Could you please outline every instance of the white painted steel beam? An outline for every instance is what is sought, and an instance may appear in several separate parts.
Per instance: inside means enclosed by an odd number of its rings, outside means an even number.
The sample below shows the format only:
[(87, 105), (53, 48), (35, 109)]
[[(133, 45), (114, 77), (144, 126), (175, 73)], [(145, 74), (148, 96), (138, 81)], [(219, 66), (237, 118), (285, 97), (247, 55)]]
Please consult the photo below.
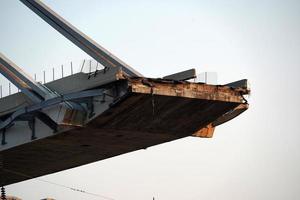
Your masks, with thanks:
[(19, 0), (23, 3), (30, 9), (43, 19), (46, 22), (54, 28), (64, 36), (92, 57), (104, 66), (107, 67), (121, 67), (124, 72), (129, 75), (134, 77), (139, 76), (137, 77), (142, 77), (142, 75), (131, 67), (122, 61), (107, 50), (98, 44), (86, 35), (80, 31), (60, 16), (39, 0)]

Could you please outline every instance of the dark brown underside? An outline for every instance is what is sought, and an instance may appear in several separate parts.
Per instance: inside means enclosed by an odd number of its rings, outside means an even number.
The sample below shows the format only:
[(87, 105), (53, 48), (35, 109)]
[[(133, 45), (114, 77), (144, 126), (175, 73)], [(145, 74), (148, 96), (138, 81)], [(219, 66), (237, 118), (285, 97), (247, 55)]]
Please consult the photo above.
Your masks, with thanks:
[(0, 171), (0, 184), (7, 185), (36, 177), (60, 171), (116, 156), (122, 154), (145, 148), (191, 135), (201, 128), (212, 122), (227, 112), (239, 105), (238, 103), (202, 100), (189, 98), (161, 96), (154, 96), (143, 94), (132, 94), (119, 104), (114, 106), (91, 122), (85, 128), (80, 128), (39, 140), (10, 149), (2, 151), (0, 155), (3, 161), (3, 168), (11, 171)]

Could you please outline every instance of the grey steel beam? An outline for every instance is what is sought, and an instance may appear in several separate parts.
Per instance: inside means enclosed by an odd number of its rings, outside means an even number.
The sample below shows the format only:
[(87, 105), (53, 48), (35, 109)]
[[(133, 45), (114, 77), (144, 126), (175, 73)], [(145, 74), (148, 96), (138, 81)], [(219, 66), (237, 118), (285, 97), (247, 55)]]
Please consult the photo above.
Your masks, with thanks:
[(249, 83), (247, 79), (243, 79), (238, 81), (237, 81), (226, 84), (225, 86), (228, 86), (232, 88), (241, 88), (241, 94), (249, 94), (250, 92), (250, 88)]
[(196, 78), (196, 70), (194, 69), (191, 69), (187, 70), (173, 74), (166, 76), (163, 77), (163, 79), (167, 79), (171, 80), (180, 81), (188, 80), (194, 78)]
[(247, 79), (244, 79), (237, 81), (226, 84), (226, 86), (232, 87), (235, 88), (241, 87), (242, 88), (247, 89), (249, 88), (249, 84)]
[(25, 114), (39, 111), (39, 110), (51, 107), (52, 106), (57, 105), (61, 103), (65, 103), (71, 106), (73, 106), (77, 104), (72, 104), (71, 100), (76, 100), (78, 99), (92, 97), (96, 96), (100, 96), (104, 94), (104, 89), (93, 89), (95, 90), (90, 90), (77, 92), (71, 93), (64, 95), (52, 98), (41, 102), (37, 104), (18, 109), (18, 110), (11, 114), (10, 117), (3, 121), (0, 121), (0, 130), (7, 127), (9, 125), (15, 120), (19, 117)]
[(23, 3), (30, 9), (34, 12), (50, 25), (80, 48), (104, 66), (107, 67), (121, 67), (123, 71), (127, 74), (131, 76), (136, 76), (141, 77), (142, 75), (128, 65), (112, 54), (76, 28), (56, 13), (44, 4), (39, 0), (19, 0)]
[(49, 92), (41, 85), (35, 81), (28, 75), (19, 67), (7, 58), (2, 54), (0, 52), (0, 73), (4, 76), (17, 87), (21, 90), (21, 92), (25, 94), (33, 103), (38, 103), (44, 100), (46, 96)]

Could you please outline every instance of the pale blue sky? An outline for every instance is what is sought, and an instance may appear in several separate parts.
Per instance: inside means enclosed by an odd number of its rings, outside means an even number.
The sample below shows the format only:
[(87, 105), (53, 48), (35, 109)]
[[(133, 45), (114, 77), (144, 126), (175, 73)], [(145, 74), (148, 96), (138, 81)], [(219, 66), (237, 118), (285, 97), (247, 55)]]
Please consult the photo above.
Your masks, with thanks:
[[(140, 1), (60, 0), (44, 0), (45, 3), (90, 37), (146, 76), (159, 77), (182, 70), (194, 67), (201, 71), (217, 71), (219, 83), (226, 83), (248, 77), (251, 83), (252, 93), (250, 100), (250, 109), (239, 117), (217, 128), (213, 139), (188, 138), (142, 150), (40, 178), (46, 180), (96, 193), (105, 195), (117, 200), (145, 200), (154, 197), (158, 200), (197, 200), (201, 199), (212, 200), (267, 200), (295, 200), (300, 198), (300, 133), (298, 127), (300, 111), (298, 104), (300, 79), (300, 0), (251, 0), (177, 1)], [(19, 65), (30, 74), (40, 72), (44, 69), (89, 57), (49, 26), (17, 0), (0, 0), (0, 51)], [(29, 200), (39, 199), (48, 196), (58, 199), (102, 199), (33, 180), (7, 186), (7, 192)]]

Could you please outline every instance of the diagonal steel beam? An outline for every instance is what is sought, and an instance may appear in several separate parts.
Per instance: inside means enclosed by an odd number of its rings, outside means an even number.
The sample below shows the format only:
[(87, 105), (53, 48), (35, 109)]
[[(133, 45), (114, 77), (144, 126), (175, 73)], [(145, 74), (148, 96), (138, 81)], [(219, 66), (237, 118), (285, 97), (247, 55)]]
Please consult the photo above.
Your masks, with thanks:
[(23, 3), (30, 9), (38, 15), (45, 21), (72, 42), (104, 66), (107, 67), (121, 67), (124, 72), (129, 75), (134, 77), (138, 76), (141, 77), (142, 75), (128, 65), (112, 54), (76, 28), (56, 13), (44, 4), (39, 0), (19, 0)]
[(0, 73), (4, 76), (17, 87), (21, 90), (21, 92), (25, 94), (33, 103), (38, 103), (44, 100), (49, 92), (41, 85), (35, 81), (28, 75), (19, 67), (7, 58), (2, 54), (0, 52)]

